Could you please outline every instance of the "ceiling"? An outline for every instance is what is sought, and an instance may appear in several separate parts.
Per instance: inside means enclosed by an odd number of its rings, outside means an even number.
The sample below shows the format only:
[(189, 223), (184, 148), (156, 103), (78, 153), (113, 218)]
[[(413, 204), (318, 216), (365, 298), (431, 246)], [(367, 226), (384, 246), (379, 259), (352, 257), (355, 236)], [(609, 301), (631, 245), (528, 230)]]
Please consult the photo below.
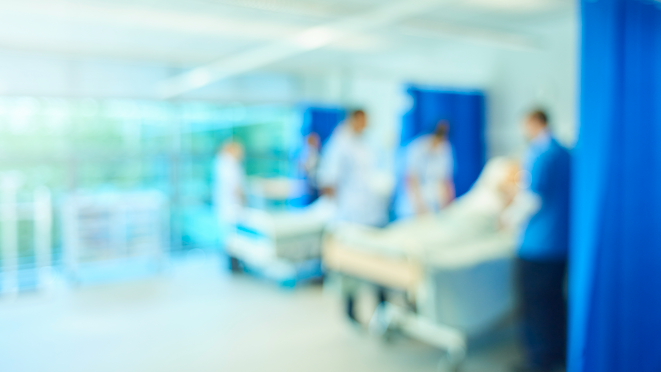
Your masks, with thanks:
[[(0, 0), (0, 48), (46, 51), (64, 54), (86, 55), (133, 59), (142, 59), (181, 64), (196, 64), (205, 63), (255, 46), (287, 37), (313, 26), (326, 23), (379, 7), (385, 1), (379, 0), (128, 0)], [(573, 2), (569, 0), (479, 0), (441, 1), (434, 10), (329, 45), (328, 49), (341, 52), (366, 53), (404, 47), (427, 47), (429, 38), (452, 39), (455, 33), (456, 39), (481, 40), (505, 47), (524, 46), (534, 38), (534, 25), (541, 20), (573, 13)]]
[[(221, 61), (295, 37), (319, 25), (335, 24), (389, 5), (409, 0), (78, 0), (0, 0), (0, 49), (43, 52), (69, 57), (85, 57), (162, 63), (186, 69)], [(545, 26), (573, 17), (575, 10), (574, 0), (423, 0), (436, 2), (422, 11), (358, 29), (321, 47), (290, 54), (255, 66), (285, 70), (340, 68), (359, 66), (401, 69), (401, 65), (443, 67), (452, 72), (448, 56), (461, 56), (461, 68), (484, 63), (488, 54), (504, 50), (536, 50), (545, 48)]]

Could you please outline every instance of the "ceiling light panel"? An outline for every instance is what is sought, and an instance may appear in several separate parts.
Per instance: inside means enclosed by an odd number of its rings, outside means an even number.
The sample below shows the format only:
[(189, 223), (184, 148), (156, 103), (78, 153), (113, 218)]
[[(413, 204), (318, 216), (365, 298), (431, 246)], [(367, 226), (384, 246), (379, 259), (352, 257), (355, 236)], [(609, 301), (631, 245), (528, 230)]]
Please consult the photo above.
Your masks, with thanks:
[(315, 1), (279, 0), (197, 0), (204, 3), (239, 7), (262, 11), (279, 13), (291, 15), (324, 18), (344, 15), (351, 10), (336, 6), (332, 4)]
[(538, 38), (531, 35), (504, 31), (481, 27), (470, 26), (445, 22), (440, 22), (424, 20), (412, 20), (401, 23), (398, 27), (398, 30), (405, 35), (427, 38), (446, 40), (495, 47), (500, 49), (523, 50), (534, 51), (542, 48), (542, 43)]
[(493, 11), (497, 11), (511, 13), (533, 13), (544, 12), (566, 6), (570, 2), (566, 0), (465, 0), (457, 4), (461, 6), (478, 10)]

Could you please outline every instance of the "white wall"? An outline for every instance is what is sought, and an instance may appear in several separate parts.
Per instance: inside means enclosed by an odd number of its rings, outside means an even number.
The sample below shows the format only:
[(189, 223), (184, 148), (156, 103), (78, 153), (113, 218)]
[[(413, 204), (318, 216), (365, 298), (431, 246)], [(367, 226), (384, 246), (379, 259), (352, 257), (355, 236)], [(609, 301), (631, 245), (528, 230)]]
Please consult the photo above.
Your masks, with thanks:
[[(160, 83), (180, 70), (164, 64), (129, 61), (96, 59), (17, 51), (0, 50), (0, 94), (10, 96), (80, 97), (107, 98), (157, 99), (157, 89)], [(191, 99), (214, 100), (226, 102), (288, 102), (297, 100), (297, 80), (290, 76), (270, 73), (256, 73), (231, 79), (185, 95), (182, 99)]]
[(106, 61), (77, 58), (69, 58), (46, 54), (0, 50), (0, 94), (7, 95), (20, 95), (66, 97), (91, 97), (100, 98), (113, 97), (152, 98), (154, 82), (164, 79), (168, 72), (167, 67), (150, 64)]
[(551, 126), (557, 137), (566, 145), (573, 146), (576, 136), (576, 104), (578, 83), (577, 78), (577, 66), (578, 62), (577, 47), (578, 34), (575, 20), (568, 19), (546, 28), (543, 40), (544, 49), (537, 51), (526, 51), (502, 53), (493, 79), (488, 88), (489, 98), (489, 124), (487, 132), (490, 155), (505, 155), (518, 152), (525, 146), (520, 126), (522, 119), (528, 110), (539, 107), (546, 109), (549, 113), (551, 120)]

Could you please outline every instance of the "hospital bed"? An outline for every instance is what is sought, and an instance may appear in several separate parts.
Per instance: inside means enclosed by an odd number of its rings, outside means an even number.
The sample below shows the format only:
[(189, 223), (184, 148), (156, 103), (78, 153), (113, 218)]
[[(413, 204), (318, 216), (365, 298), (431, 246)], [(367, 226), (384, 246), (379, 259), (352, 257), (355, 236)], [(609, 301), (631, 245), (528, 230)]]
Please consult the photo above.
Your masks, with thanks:
[(239, 260), (254, 273), (276, 281), (286, 286), (294, 285), (298, 280), (321, 275), (321, 245), (324, 230), (327, 224), (335, 216), (335, 206), (332, 201), (322, 197), (307, 207), (292, 210), (272, 211), (250, 208), (244, 210), (234, 232), (229, 239), (226, 248), (228, 255)]
[(415, 305), (416, 310), (386, 302), (376, 310), (369, 327), (377, 334), (396, 329), (446, 350), (451, 362), (456, 365), (462, 360), (466, 350), (468, 336), (487, 330), (513, 310), (514, 298), (511, 287), (512, 261), (515, 244), (515, 226), (502, 227), (499, 216), (508, 203), (503, 193), (503, 185), (511, 179), (516, 168), (508, 160), (498, 158), (490, 161), (471, 190), (439, 214), (395, 223), (383, 230), (348, 224), (338, 225), (324, 237), (323, 258), (327, 268), (345, 277), (356, 278), (384, 287), (404, 291)]

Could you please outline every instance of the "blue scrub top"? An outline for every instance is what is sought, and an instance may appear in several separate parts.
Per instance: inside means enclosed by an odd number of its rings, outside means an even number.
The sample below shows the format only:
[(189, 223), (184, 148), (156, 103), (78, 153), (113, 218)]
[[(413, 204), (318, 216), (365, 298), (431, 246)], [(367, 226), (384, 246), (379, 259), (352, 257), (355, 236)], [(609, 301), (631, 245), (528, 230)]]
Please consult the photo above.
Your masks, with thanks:
[(533, 141), (528, 152), (525, 167), (531, 176), (531, 183), (530, 190), (541, 198), (541, 207), (529, 220), (522, 234), (518, 254), (520, 258), (536, 261), (556, 261), (566, 259), (569, 245), (570, 186), (570, 173), (571, 159), (569, 151), (557, 142), (554, 138), (548, 137), (547, 140)]

